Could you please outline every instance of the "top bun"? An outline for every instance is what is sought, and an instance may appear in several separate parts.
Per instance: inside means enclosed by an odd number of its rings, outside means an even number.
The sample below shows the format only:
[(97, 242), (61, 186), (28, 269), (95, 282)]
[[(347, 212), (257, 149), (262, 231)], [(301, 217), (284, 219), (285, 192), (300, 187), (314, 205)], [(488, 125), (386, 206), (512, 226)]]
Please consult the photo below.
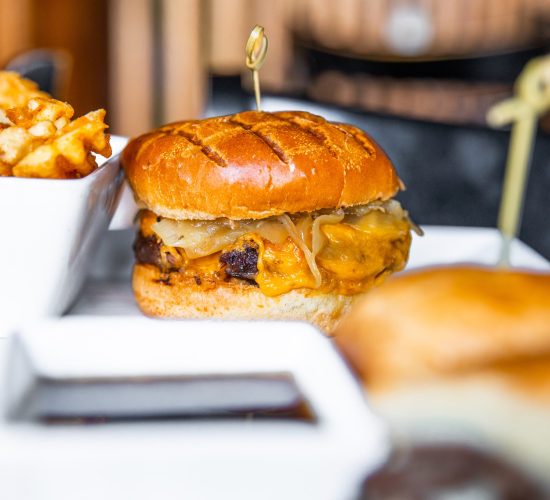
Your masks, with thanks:
[(467, 266), (425, 268), (407, 272), (389, 279), (384, 286), (373, 290), (359, 302), (343, 320), (335, 333), (337, 342), (370, 387), (383, 387), (438, 377), (446, 377), (500, 365), (513, 369), (519, 362), (550, 355), (550, 273), (512, 269), (501, 269)]
[(357, 205), (392, 198), (402, 185), (390, 161), (382, 149), (360, 129), (350, 125), (329, 122), (319, 116), (304, 112), (269, 112), (248, 111), (234, 115), (174, 123), (133, 139), (124, 150), (121, 163), (137, 198), (156, 214), (175, 219), (212, 219), (223, 217), (234, 219), (257, 219), (281, 214)]

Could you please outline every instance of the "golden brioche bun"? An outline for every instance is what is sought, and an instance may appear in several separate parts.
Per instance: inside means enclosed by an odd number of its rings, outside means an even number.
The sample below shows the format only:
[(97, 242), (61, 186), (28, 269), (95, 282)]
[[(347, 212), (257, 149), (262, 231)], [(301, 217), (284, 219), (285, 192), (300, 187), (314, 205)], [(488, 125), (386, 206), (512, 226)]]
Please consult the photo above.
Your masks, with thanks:
[(177, 219), (212, 219), (223, 217), (234, 219), (263, 218), (274, 215), (365, 204), (375, 200), (385, 200), (394, 196), (402, 185), (387, 155), (369, 136), (354, 126), (329, 122), (322, 117), (304, 112), (268, 112), (248, 111), (234, 115), (169, 124), (130, 141), (122, 156), (122, 164), (135, 195), (150, 210), (161, 216)]
[(306, 289), (294, 290), (275, 297), (267, 297), (255, 286), (239, 280), (227, 281), (217, 281), (214, 287), (205, 283), (200, 285), (192, 278), (176, 273), (171, 274), (168, 281), (162, 281), (164, 276), (156, 266), (145, 264), (135, 264), (133, 276), (133, 286), (135, 297), (139, 307), (146, 315), (154, 317), (179, 318), (261, 319), (290, 320), (303, 320), (314, 324), (324, 331), (329, 332), (333, 330), (340, 318), (354, 301), (354, 297), (328, 293), (318, 293)]
[(466, 266), (415, 270), (389, 279), (383, 287), (373, 290), (356, 304), (336, 329), (336, 342), (359, 374), (377, 411), (386, 418), (395, 433), (405, 439), (422, 440), (437, 435), (439, 439), (464, 439), (490, 448), (546, 479), (550, 464), (547, 444), (550, 438), (550, 274), (531, 271), (509, 270)]
[(369, 400), (377, 412), (386, 419), (398, 440), (411, 441), (460, 441), (491, 450), (528, 470), (549, 484), (550, 456), (548, 449), (550, 433), (550, 357), (516, 366), (513, 371), (503, 366), (501, 370), (489, 368), (466, 373), (439, 377), (368, 391)]
[(515, 270), (498, 270), (489, 268), (458, 266), (410, 271), (389, 279), (383, 287), (373, 290), (349, 313), (336, 332), (338, 343), (369, 384), (396, 383), (467, 371), (507, 360), (538, 355), (542, 352), (550, 352), (550, 274)]

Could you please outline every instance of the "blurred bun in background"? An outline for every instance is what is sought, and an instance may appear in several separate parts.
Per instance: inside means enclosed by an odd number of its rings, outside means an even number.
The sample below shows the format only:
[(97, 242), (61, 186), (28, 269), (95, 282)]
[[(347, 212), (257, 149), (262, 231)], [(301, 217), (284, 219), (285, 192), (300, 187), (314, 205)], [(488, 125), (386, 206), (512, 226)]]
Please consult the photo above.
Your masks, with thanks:
[(550, 463), (547, 447), (550, 431), (547, 423), (550, 416), (550, 273), (458, 266), (415, 270), (390, 279), (382, 288), (373, 291), (355, 306), (336, 331), (336, 342), (360, 375), (372, 403), (389, 420), (395, 433), (406, 441), (453, 441), (486, 448), (525, 468), (547, 482)]

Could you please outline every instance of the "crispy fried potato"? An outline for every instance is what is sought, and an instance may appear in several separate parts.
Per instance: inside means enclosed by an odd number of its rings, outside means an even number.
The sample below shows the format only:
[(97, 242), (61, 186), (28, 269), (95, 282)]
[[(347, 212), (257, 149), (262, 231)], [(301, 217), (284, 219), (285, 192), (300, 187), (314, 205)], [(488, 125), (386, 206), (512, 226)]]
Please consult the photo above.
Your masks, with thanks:
[[(88, 175), (98, 167), (93, 152), (108, 157), (112, 154), (108, 135), (104, 132), (107, 126), (104, 122), (106, 112), (102, 109), (94, 111), (72, 121), (74, 110), (69, 104), (48, 97), (45, 93), (38, 91), (34, 84), (16, 76), (14, 73), (0, 72), (0, 176), (10, 176), (48, 178), (78, 178)], [(7, 102), (5, 96), (18, 88), (26, 97), (25, 103), (3, 108), (2, 102)], [(11, 89), (3, 97), (1, 89)], [(11, 102), (16, 102), (14, 97)]]
[(36, 97), (49, 98), (50, 96), (46, 93), (39, 90), (37, 85), (33, 82), (23, 78), (18, 73), (6, 71), (0, 71), (0, 107), (6, 109), (23, 106), (26, 104), (29, 99)]
[(55, 135), (53, 139), (38, 147), (18, 162), (13, 169), (13, 175), (24, 177), (45, 177), (68, 178), (81, 177), (87, 175), (97, 167), (95, 160), (89, 153), (94, 152), (107, 157), (111, 155), (111, 150), (108, 137), (104, 132), (107, 126), (102, 122), (105, 115), (105, 110), (98, 110), (87, 114), (70, 123)]
[(10, 165), (1, 161), (0, 162), (0, 177), (8, 176), (12, 176), (12, 170)]
[(13, 124), (27, 128), (32, 127), (35, 123), (50, 122), (55, 125), (56, 129), (60, 129), (67, 125), (74, 114), (74, 109), (67, 103), (49, 98), (35, 97), (28, 100), (24, 106), (13, 108), (6, 110), (6, 116)]
[(32, 151), (32, 149), (40, 144), (40, 139), (35, 137), (28, 131), (25, 128), (15, 126), (11, 127), (7, 127), (0, 131), (0, 161), (13, 166), (15, 165), (28, 154)]

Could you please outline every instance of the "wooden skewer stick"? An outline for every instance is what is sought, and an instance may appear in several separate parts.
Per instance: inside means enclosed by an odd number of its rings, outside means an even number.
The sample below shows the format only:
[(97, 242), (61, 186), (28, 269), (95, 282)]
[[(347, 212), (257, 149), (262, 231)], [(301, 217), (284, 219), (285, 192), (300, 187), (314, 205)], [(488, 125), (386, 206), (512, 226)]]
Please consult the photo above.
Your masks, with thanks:
[(264, 33), (264, 29), (262, 26), (256, 25), (252, 31), (247, 42), (245, 51), (246, 53), (246, 67), (252, 71), (253, 81), (257, 110), (261, 112), (261, 98), (259, 76), (259, 70), (262, 66), (266, 57), (268, 46), (268, 39)]
[(498, 103), (490, 109), (486, 119), (492, 127), (499, 127), (513, 122), (498, 220), (498, 227), (502, 236), (499, 266), (510, 266), (510, 249), (511, 243), (518, 233), (523, 205), (526, 184), (538, 117), (550, 108), (550, 56), (533, 59), (528, 63), (518, 78), (515, 85), (516, 96)]

